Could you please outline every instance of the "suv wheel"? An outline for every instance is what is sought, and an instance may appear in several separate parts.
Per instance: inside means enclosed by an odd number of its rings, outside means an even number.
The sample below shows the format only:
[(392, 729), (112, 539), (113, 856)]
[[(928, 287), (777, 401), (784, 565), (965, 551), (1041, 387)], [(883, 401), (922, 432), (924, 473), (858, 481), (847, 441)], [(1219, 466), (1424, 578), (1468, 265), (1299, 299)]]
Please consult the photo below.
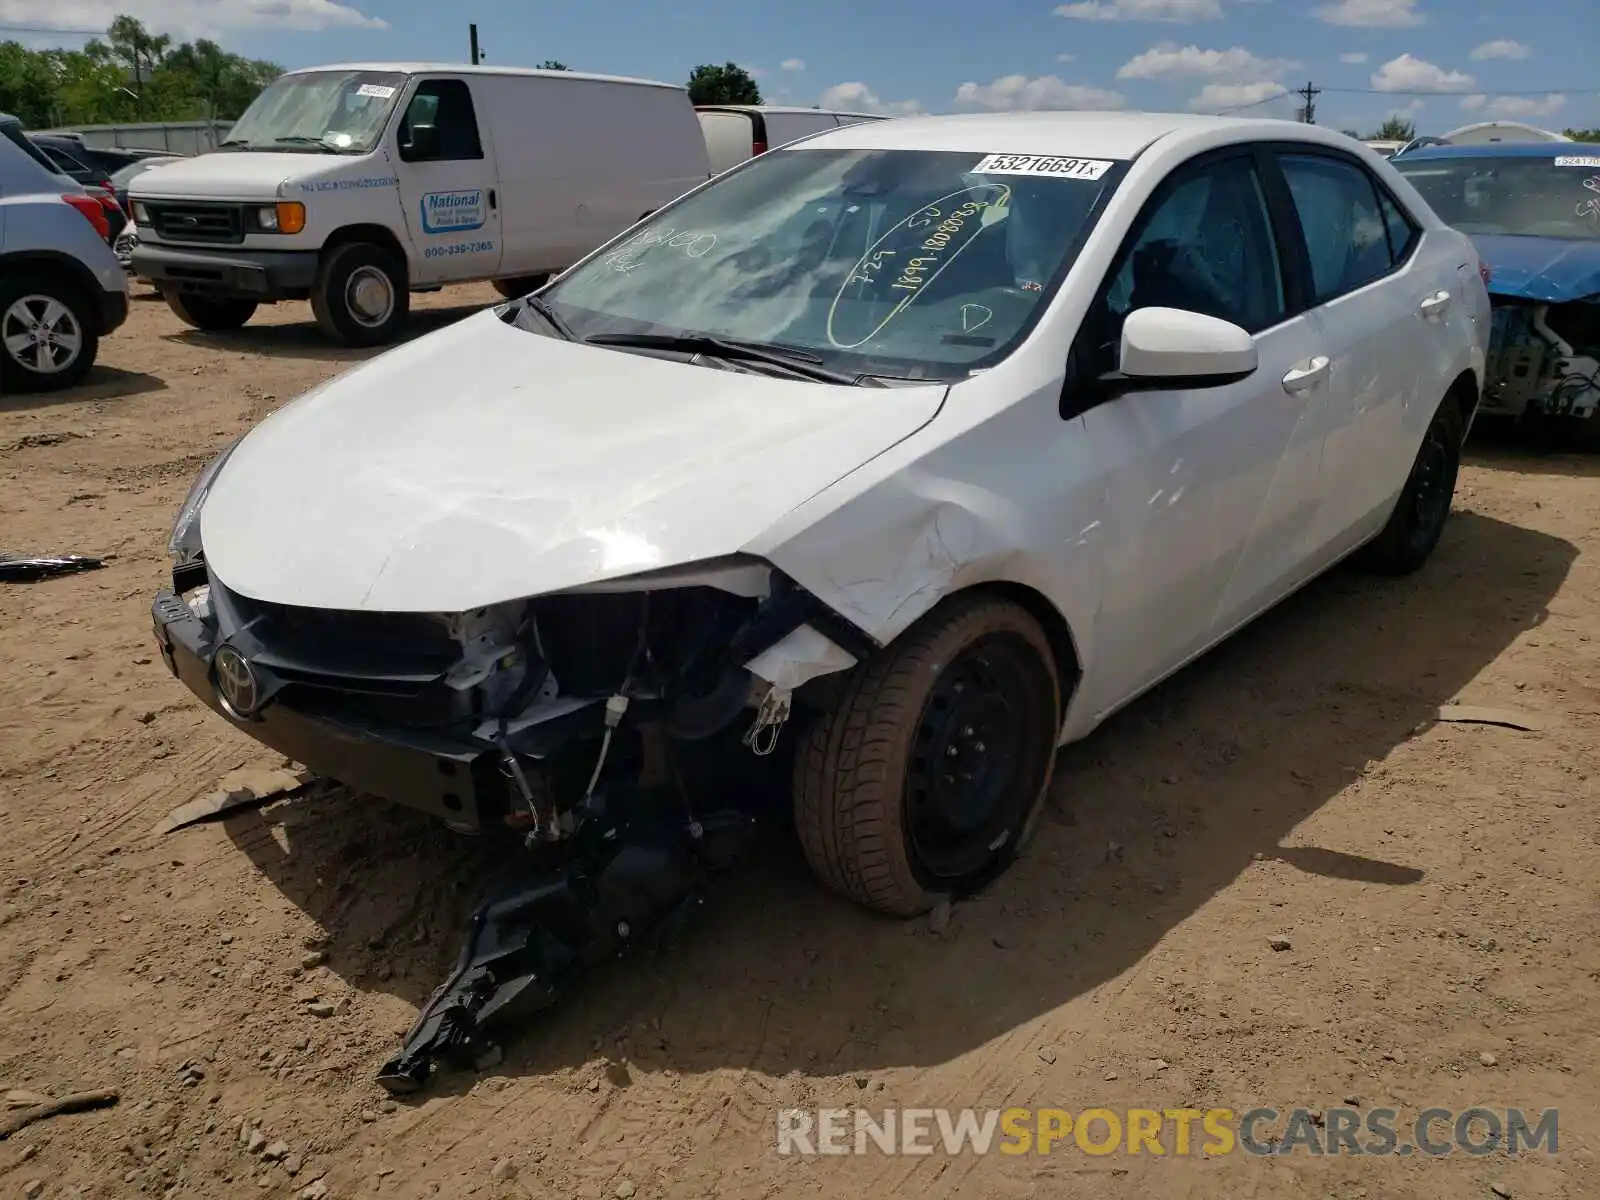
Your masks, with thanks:
[(84, 297), (74, 287), (58, 279), (29, 273), (0, 279), (0, 392), (42, 392), (67, 388), (80, 383), (94, 363), (98, 348), (98, 332)]
[(207, 332), (223, 332), (237, 330), (247, 323), (257, 310), (258, 302), (246, 299), (206, 297), (192, 294), (186, 295), (175, 289), (163, 289), (162, 294), (168, 305), (178, 317), (193, 328)]
[(326, 336), (351, 347), (373, 347), (392, 341), (409, 313), (410, 296), (405, 264), (384, 247), (368, 243), (348, 243), (329, 250), (322, 263), (311, 297), (314, 316)]

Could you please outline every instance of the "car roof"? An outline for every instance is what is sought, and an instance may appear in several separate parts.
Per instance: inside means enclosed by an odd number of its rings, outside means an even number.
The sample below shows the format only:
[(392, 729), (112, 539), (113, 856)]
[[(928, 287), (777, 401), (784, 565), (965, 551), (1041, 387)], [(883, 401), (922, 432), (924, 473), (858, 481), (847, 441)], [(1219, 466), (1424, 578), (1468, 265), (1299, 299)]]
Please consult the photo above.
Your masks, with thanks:
[(687, 89), (682, 85), (639, 78), (570, 71), (512, 67), (497, 67), (441, 62), (352, 62), (294, 69), (285, 74), (292, 75), (334, 71), (352, 71), (410, 74), (441, 74), (534, 77), (613, 83), (669, 89), (682, 92)]
[(877, 114), (802, 106), (725, 104), (696, 105), (697, 111), (706, 112), (757, 113), (766, 115), (775, 114), (792, 114), (846, 116), (885, 119), (886, 114)]
[(1600, 157), (1600, 146), (1586, 146), (1581, 142), (1497, 142), (1454, 145), (1448, 144), (1431, 145), (1412, 150), (1394, 160), (1398, 165), (1415, 161), (1451, 158), (1511, 157), (1552, 159), (1556, 157), (1588, 154)]
[(1240, 140), (1279, 140), (1345, 146), (1351, 139), (1323, 127), (1285, 121), (1172, 113), (1081, 111), (1035, 111), (914, 117), (854, 124), (804, 139), (803, 148), (883, 149), (1030, 154), (1131, 160), (1157, 141), (1170, 136), (1200, 141), (1219, 131), (1236, 133)]

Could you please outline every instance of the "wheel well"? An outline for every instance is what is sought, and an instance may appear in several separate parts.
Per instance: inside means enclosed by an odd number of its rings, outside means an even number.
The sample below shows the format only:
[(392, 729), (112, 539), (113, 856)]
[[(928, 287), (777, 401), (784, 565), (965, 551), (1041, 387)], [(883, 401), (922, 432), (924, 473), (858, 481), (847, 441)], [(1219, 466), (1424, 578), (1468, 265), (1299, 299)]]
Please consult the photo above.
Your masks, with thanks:
[(1026, 585), (1009, 581), (994, 581), (957, 592), (947, 599), (975, 594), (988, 594), (1011, 601), (1026, 610), (1039, 624), (1048, 639), (1053, 652), (1061, 691), (1061, 703), (1063, 717), (1078, 687), (1082, 673), (1074, 636), (1068, 623), (1054, 604), (1040, 592)]
[(381, 225), (366, 224), (341, 227), (328, 237), (323, 246), (323, 254), (339, 246), (354, 243), (367, 243), (381, 246), (395, 255), (409, 275), (409, 261), (405, 248), (391, 230)]
[(1454, 399), (1461, 417), (1461, 427), (1464, 438), (1469, 427), (1480, 399), (1480, 390), (1477, 378), (1470, 369), (1461, 373), (1453, 382), (1447, 393), (1447, 398)]
[(83, 318), (93, 324), (97, 334), (104, 332), (101, 311), (93, 302), (99, 286), (92, 273), (75, 257), (55, 251), (39, 250), (14, 253), (0, 258), (0, 278), (15, 274), (36, 273), (60, 281), (64, 275), (68, 284), (85, 306)]

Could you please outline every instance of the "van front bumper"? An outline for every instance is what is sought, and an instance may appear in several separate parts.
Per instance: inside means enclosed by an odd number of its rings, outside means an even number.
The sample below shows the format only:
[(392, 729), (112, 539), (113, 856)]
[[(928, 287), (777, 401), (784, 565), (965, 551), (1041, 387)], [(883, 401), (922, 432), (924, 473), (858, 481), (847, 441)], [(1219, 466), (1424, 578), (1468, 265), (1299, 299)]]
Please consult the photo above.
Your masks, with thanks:
[(319, 257), (315, 251), (212, 250), (202, 251), (173, 248), (143, 240), (132, 249), (131, 264), (133, 274), (163, 289), (174, 288), (183, 293), (219, 298), (251, 299), (264, 302), (308, 298), (316, 277)]

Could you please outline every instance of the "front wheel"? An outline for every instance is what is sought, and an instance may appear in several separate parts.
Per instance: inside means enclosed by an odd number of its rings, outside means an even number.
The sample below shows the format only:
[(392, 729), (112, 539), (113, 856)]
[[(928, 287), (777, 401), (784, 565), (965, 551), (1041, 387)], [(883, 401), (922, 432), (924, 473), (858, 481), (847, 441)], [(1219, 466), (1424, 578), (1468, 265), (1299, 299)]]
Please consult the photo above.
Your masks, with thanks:
[(49, 275), (29, 273), (0, 278), (0, 392), (27, 393), (59, 390), (79, 384), (95, 362), (99, 336), (84, 298), (74, 288)]
[(796, 757), (794, 789), (796, 823), (804, 851), (814, 870), (831, 889), (870, 909), (903, 918), (926, 911), (949, 895), (969, 892), (988, 883), (1010, 864), (1052, 775), (1062, 702), (1054, 655), (1040, 626), (1025, 610), (1005, 600), (974, 596), (938, 609), (877, 659), (857, 667), (831, 710), (808, 729)]
[(207, 297), (193, 294), (185, 294), (175, 288), (164, 288), (161, 293), (174, 314), (191, 327), (206, 332), (226, 332), (242, 328), (257, 312), (258, 302), (248, 299)]
[(328, 252), (320, 267), (310, 300), (318, 324), (328, 337), (351, 347), (379, 346), (393, 340), (409, 313), (410, 296), (404, 263), (384, 247), (367, 243), (345, 243)]
[(1445, 397), (1424, 436), (1407, 482), (1383, 531), (1362, 551), (1361, 564), (1380, 574), (1399, 576), (1415, 572), (1427, 561), (1439, 541), (1450, 512), (1459, 469), (1464, 420), (1453, 395)]

